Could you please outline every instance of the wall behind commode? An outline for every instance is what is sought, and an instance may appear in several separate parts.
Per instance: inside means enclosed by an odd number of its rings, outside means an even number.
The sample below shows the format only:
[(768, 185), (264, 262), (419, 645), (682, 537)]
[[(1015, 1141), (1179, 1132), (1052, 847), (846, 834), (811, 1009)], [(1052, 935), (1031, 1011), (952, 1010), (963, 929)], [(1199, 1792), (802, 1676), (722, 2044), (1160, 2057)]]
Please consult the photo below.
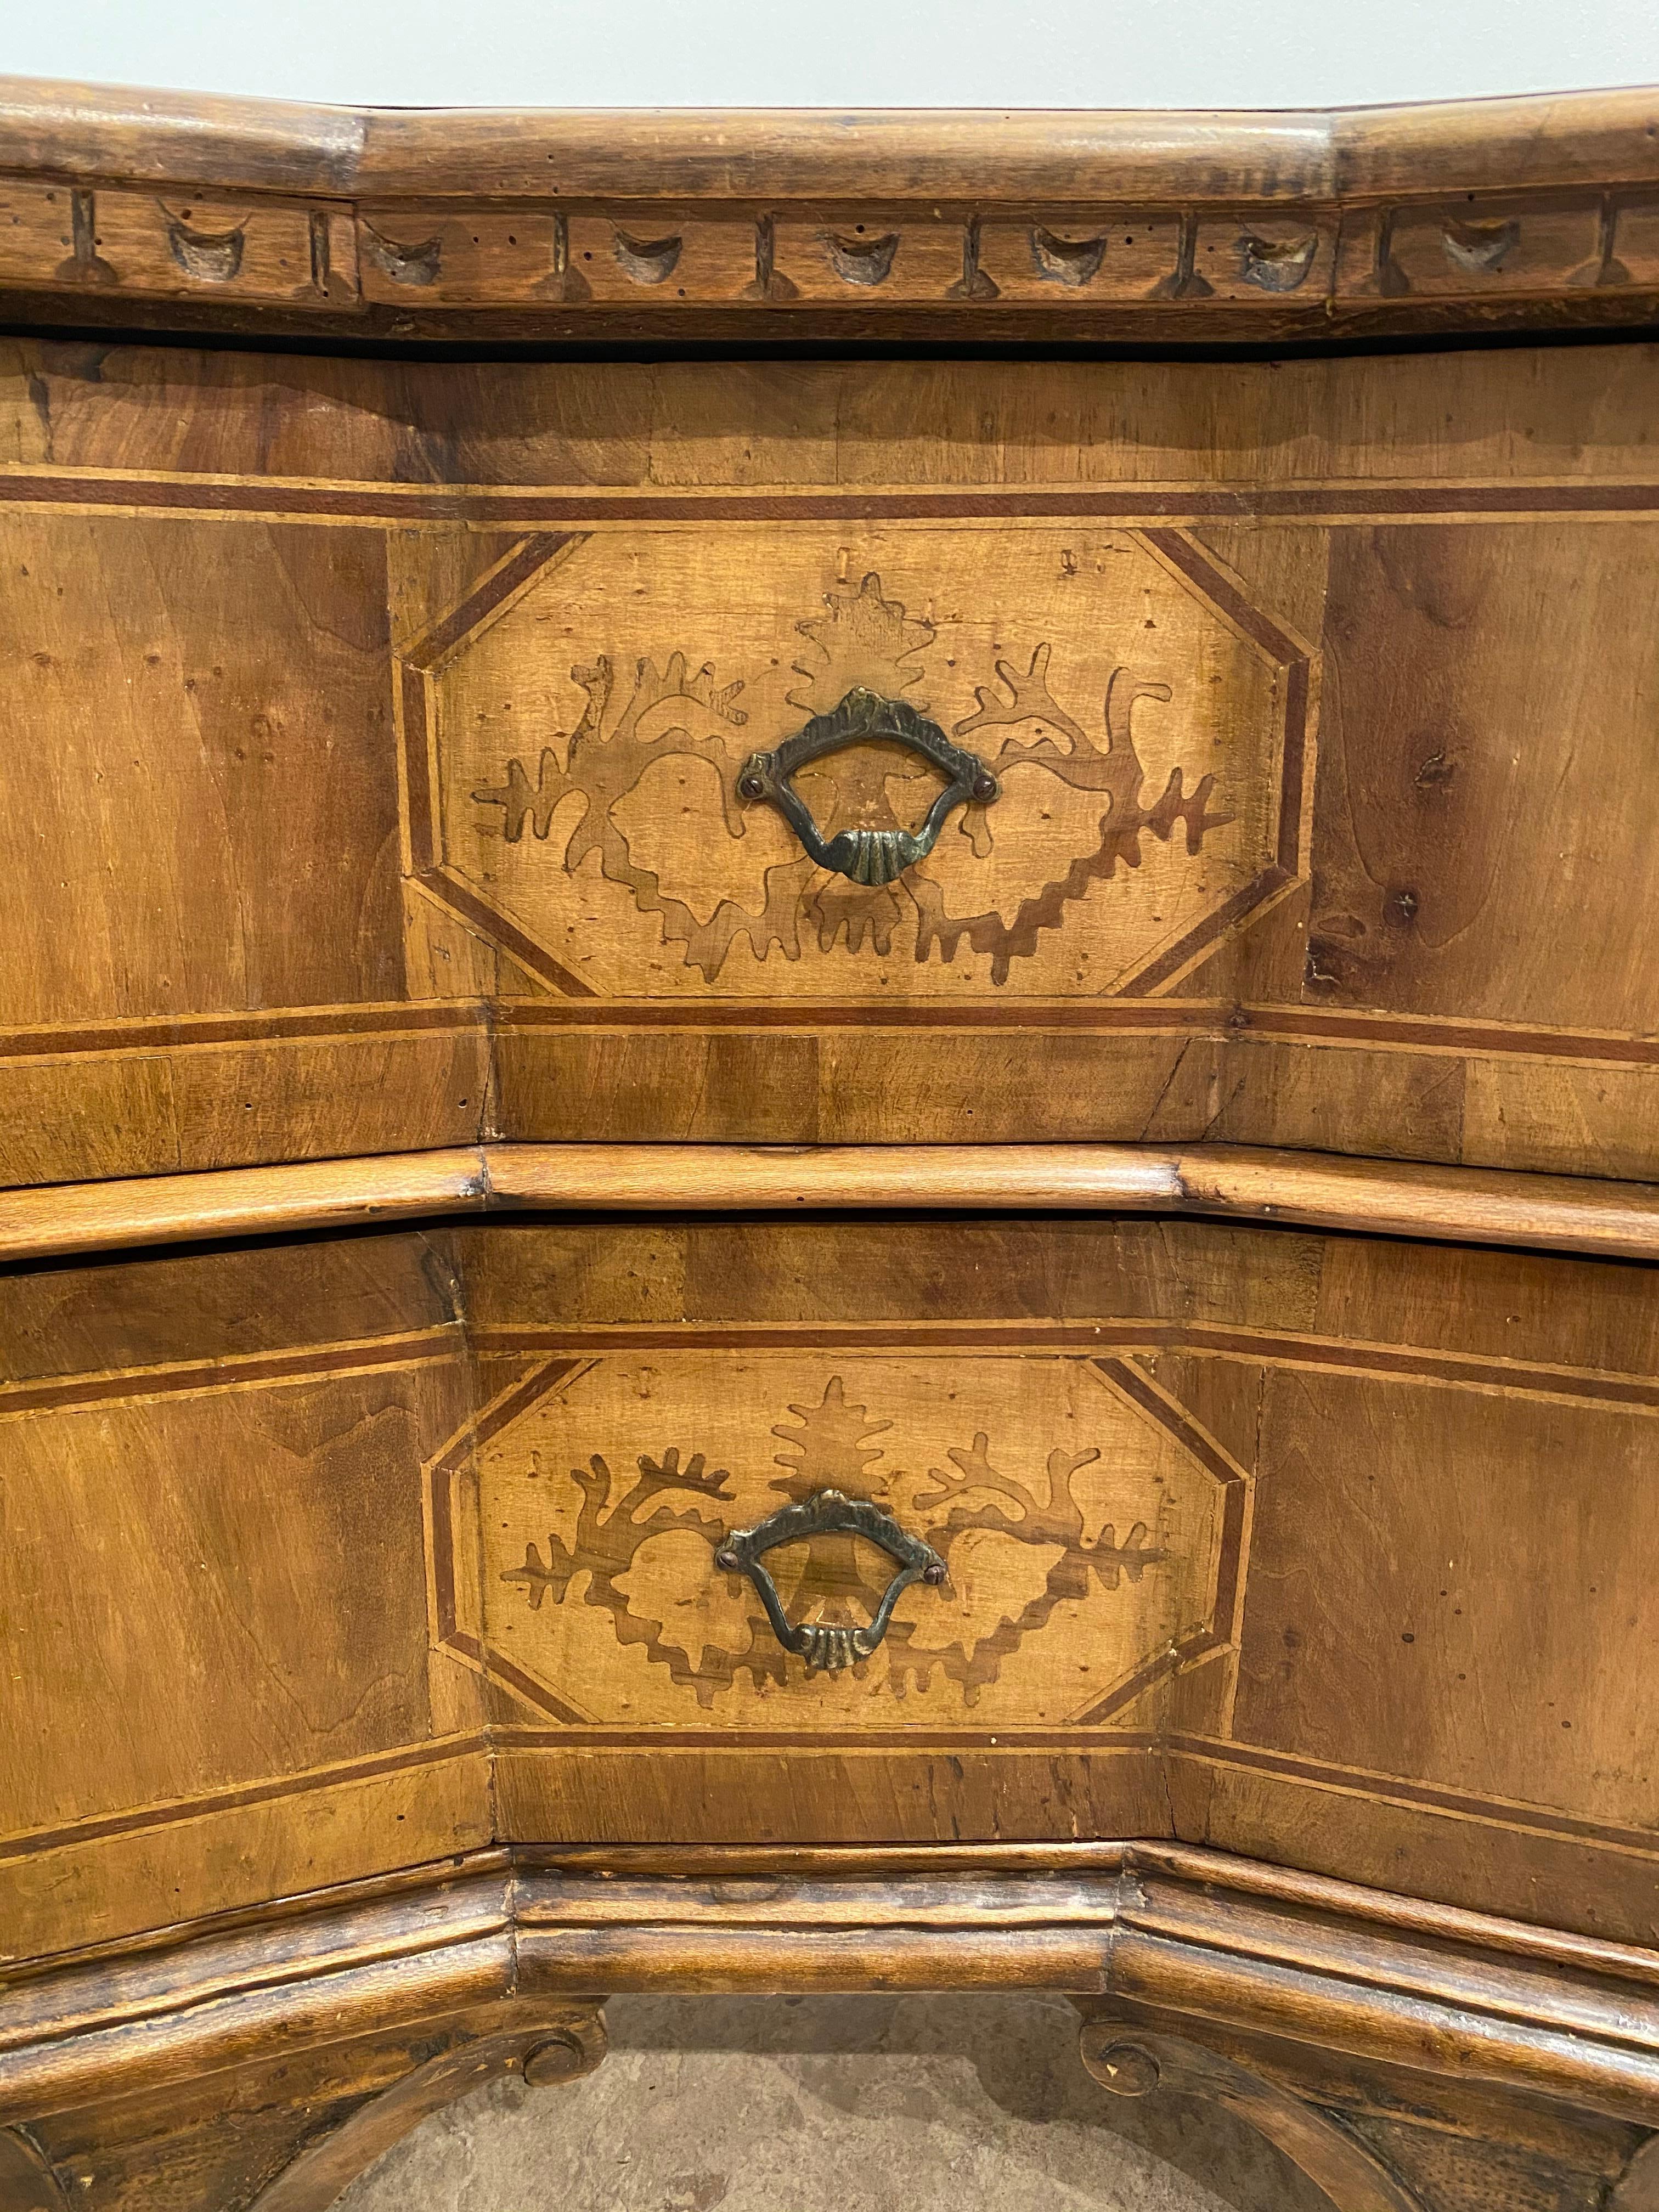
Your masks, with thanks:
[(1648, 0), (283, 0), (217, 9), (194, 0), (63, 0), (33, 7), (0, 5), (0, 72), (356, 104), (635, 106), (1312, 106), (1567, 89), (1659, 82), (1659, 4)]

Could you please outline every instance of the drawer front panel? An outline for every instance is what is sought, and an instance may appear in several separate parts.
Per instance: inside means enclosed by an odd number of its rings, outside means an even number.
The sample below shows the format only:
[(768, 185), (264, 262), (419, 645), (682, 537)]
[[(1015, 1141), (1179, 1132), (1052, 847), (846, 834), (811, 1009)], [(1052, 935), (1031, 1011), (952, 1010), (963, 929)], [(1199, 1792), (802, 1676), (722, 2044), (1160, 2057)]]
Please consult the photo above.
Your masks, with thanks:
[[(0, 1780), (0, 1925), (33, 1952), (488, 1844), (1034, 1841), (1171, 1834), (1383, 1887), (1408, 1859), (1415, 1892), (1524, 1917), (1542, 1885), (1571, 1901), (1573, 1924), (1648, 1941), (1659, 1930), (1659, 1697), (1648, 1662), (1659, 1587), (1659, 1307), (1650, 1268), (1190, 1221), (879, 1220), (482, 1224), (0, 1275), (0, 1633), (9, 1694)], [(907, 1583), (883, 1635), (843, 1668), (784, 1648), (752, 1581), (717, 1558), (737, 1533), (833, 1490), (933, 1547), (944, 1578)], [(867, 1628), (896, 1566), (865, 1521), (768, 1553), (785, 1627)]]
[[(1279, 364), (378, 364), (25, 349), (0, 380), (15, 461), (0, 472), (0, 661), (15, 742), (0, 764), (15, 946), (0, 980), (0, 1179), (44, 1182), (509, 1139), (836, 1140), (1209, 1139), (1639, 1177), (1659, 1176), (1659, 881), (1638, 792), (1651, 772), (1655, 641), (1642, 580), (1654, 562), (1650, 355), (1624, 348)], [(890, 733), (817, 756), (793, 781), (827, 866), (749, 767), (861, 696), (929, 723), (996, 788), (952, 804), (921, 849), (942, 770)]]

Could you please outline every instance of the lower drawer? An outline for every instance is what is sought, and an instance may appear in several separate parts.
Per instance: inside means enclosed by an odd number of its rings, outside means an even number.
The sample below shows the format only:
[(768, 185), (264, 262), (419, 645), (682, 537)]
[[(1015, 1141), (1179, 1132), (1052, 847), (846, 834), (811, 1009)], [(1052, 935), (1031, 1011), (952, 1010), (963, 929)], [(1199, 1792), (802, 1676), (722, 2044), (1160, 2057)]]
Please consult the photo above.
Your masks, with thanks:
[(1650, 1941), (1659, 1925), (1659, 1685), (1648, 1662), (1659, 1613), (1659, 1297), (1642, 1266), (1182, 1220), (895, 1218), (487, 1222), (51, 1267), (0, 1277), (0, 1658), (8, 1684), (0, 1773), (0, 1928), (25, 1955), (508, 1841), (880, 1844), (1172, 1835), (1459, 1903), (1556, 1920)]

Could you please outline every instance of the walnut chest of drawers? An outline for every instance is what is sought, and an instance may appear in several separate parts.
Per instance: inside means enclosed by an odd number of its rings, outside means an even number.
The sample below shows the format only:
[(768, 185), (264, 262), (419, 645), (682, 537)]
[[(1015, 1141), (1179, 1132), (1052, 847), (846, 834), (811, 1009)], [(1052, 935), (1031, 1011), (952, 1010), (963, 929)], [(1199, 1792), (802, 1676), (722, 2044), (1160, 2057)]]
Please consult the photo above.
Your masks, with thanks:
[(1650, 2212), (1659, 2203), (1659, 100), (1647, 94), (1307, 118), (435, 117), (312, 112), (13, 85), (0, 109), (0, 2212), (318, 2212), (409, 2124), (494, 2071), (555, 2082), (599, 2063), (608, 1992), (1027, 1986), (1076, 1998), (1085, 2063), (1108, 2089), (1214, 2096), (1255, 2124), (1346, 2212)]

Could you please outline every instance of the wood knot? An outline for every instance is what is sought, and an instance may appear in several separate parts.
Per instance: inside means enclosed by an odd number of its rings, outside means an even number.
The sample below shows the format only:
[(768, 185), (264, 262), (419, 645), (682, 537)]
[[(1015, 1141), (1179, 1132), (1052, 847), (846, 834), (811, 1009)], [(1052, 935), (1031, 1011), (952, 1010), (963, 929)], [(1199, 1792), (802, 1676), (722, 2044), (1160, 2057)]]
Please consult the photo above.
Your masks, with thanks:
[(1384, 915), (1388, 921), (1397, 927), (1407, 927), (1413, 922), (1419, 910), (1419, 902), (1416, 892), (1408, 889), (1401, 889), (1389, 894), (1384, 902)]

